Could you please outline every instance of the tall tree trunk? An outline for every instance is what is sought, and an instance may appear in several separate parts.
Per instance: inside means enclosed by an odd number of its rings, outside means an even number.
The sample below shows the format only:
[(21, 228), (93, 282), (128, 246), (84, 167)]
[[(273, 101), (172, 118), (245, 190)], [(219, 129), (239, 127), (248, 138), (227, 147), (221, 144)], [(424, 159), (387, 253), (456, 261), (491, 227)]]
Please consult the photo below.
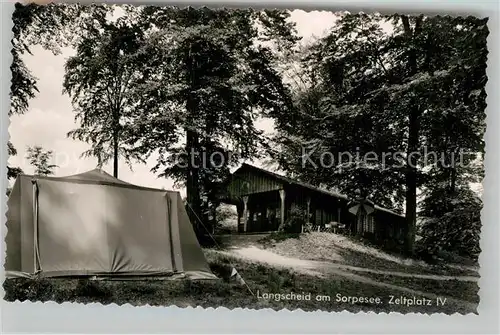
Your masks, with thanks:
[(118, 140), (116, 139), (114, 139), (114, 143), (113, 154), (114, 155), (113, 160), (113, 176), (116, 178), (118, 178)]
[(202, 229), (200, 221), (202, 217), (201, 212), (201, 201), (199, 193), (199, 170), (198, 161), (196, 153), (199, 143), (198, 145), (199, 140), (198, 135), (195, 131), (187, 130), (186, 134), (187, 138), (186, 145), (186, 150), (189, 156), (189, 161), (187, 171), (186, 187), (188, 207), (188, 214), (198, 236), (202, 233)]
[[(418, 158), (413, 156), (418, 152), (419, 144), (419, 134), (420, 122), (419, 118), (421, 113), (419, 104), (416, 98), (411, 98), (410, 103), (410, 110), (408, 120), (408, 144), (406, 174), (405, 178), (406, 190), (406, 222), (407, 226), (405, 243), (407, 253), (410, 255), (414, 253), (416, 229), (417, 209), (417, 166)], [(417, 63), (417, 52), (413, 44), (416, 36), (420, 33), (422, 22), (422, 15), (416, 19), (415, 27), (412, 31), (408, 16), (402, 16), (402, 21), (409, 49), (408, 56), (409, 76), (411, 77), (417, 74), (418, 70)]]
[(410, 113), (408, 125), (409, 132), (408, 143), (406, 179), (406, 221), (407, 225), (406, 244), (406, 249), (409, 254), (413, 254), (416, 231), (417, 207), (417, 159), (412, 157), (412, 153), (418, 152), (419, 124), (418, 113), (419, 115), (418, 105), (412, 108)]
[[(189, 159), (186, 172), (186, 188), (188, 207), (188, 211), (189, 217), (200, 242), (203, 235), (202, 218), (199, 179), (199, 161), (198, 157), (199, 143), (199, 136), (195, 128), (197, 123), (195, 122), (198, 107), (195, 94), (191, 92), (188, 96), (186, 106), (188, 118), (188, 125), (186, 131), (186, 149)], [(190, 49), (189, 58), (187, 65), (190, 76), (190, 84), (191, 90), (195, 90), (197, 86), (196, 70), (195, 65), (196, 65)]]
[(455, 166), (454, 165), (451, 169), (450, 174), (450, 179), (449, 192), (450, 194), (454, 194), (456, 190), (457, 178), (457, 171)]
[(119, 151), (119, 131), (120, 125), (119, 123), (120, 119), (120, 115), (119, 111), (115, 109), (114, 113), (113, 114), (113, 176), (118, 179), (118, 171)]

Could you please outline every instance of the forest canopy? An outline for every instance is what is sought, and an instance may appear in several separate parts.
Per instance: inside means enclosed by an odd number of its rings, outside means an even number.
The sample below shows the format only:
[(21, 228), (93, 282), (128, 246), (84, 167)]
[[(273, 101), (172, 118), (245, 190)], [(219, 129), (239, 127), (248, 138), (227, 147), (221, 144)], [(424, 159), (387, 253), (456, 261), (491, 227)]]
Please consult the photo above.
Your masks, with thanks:
[[(482, 181), (486, 108), (487, 19), (470, 17), (390, 15), (338, 13), (334, 25), (325, 35), (306, 44), (302, 43), (288, 10), (221, 9), (132, 6), (119, 7), (104, 5), (51, 4), (46, 6), (17, 4), (14, 14), (12, 101), (11, 114), (27, 113), (30, 99), (37, 95), (36, 79), (22, 61), (32, 45), (40, 45), (56, 54), (62, 46), (71, 46), (76, 52), (65, 62), (65, 74), (61, 89), (71, 98), (76, 126), (67, 137), (88, 143), (89, 148), (83, 155), (96, 158), (99, 166), (113, 161), (113, 175), (119, 177), (118, 160), (143, 165), (154, 153), (158, 159), (150, 169), (160, 177), (170, 178), (187, 190), (188, 212), (200, 236), (204, 234), (197, 222), (211, 224), (231, 169), (248, 160), (270, 160), (286, 175), (321, 188), (339, 191), (353, 199), (368, 199), (405, 215), (407, 226), (405, 245), (407, 252), (445, 250), (477, 258), (479, 247), (481, 198), (471, 187)], [(272, 120), (275, 127), (272, 136), (265, 135), (255, 122), (259, 117)], [(209, 165), (201, 164), (204, 155), (218, 158)], [(9, 177), (14, 177), (21, 169), (9, 166)], [(179, 160), (183, 153), (194, 153), (190, 159)], [(17, 154), (14, 146), (9, 144), (9, 155)], [(423, 239), (415, 246), (417, 234)]]

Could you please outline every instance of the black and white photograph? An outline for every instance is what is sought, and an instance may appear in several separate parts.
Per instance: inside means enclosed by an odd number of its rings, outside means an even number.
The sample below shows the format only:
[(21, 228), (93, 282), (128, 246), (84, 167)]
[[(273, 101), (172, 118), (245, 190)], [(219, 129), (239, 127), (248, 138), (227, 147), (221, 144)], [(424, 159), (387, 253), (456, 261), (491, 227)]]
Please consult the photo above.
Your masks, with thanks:
[(342, 312), (478, 314), (485, 149), (488, 17), (289, 9), (92, 4), (16, 3), (13, 14), (8, 173), (5, 251), (4, 301), (93, 303), (141, 306), (211, 307)]

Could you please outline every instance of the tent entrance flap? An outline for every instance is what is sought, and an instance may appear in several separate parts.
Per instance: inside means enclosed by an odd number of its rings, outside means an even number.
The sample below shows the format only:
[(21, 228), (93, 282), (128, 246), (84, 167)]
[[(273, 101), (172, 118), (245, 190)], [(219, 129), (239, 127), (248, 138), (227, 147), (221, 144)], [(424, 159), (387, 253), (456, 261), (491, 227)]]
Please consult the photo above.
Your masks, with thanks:
[(32, 178), (33, 207), (33, 233), (34, 231), (33, 238), (34, 244), (33, 253), (34, 261), (33, 259), (34, 269), (35, 274), (41, 271), (41, 267), (39, 247), (39, 239), (38, 228), (39, 224), (38, 219), (39, 206), (38, 199), (39, 190), (37, 180)]
[(169, 215), (167, 223), (169, 227), (170, 247), (170, 256), (172, 260), (172, 266), (175, 274), (176, 273), (184, 271), (182, 257), (182, 252), (180, 240), (179, 223), (179, 218), (177, 210), (177, 200), (178, 200), (176, 196), (171, 196), (168, 192), (166, 195), (169, 211)]

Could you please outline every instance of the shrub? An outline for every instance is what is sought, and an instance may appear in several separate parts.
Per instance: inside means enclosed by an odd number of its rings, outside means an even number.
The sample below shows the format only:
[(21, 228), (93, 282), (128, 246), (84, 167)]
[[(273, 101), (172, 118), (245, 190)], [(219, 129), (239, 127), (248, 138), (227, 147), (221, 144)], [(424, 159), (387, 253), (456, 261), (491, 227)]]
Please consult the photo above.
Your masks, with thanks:
[(479, 244), (481, 227), (480, 214), (482, 207), (482, 201), (468, 190), (461, 190), (451, 196), (447, 195), (439, 194), (427, 200), (430, 204), (423, 208), (429, 216), (423, 223), (420, 228), (419, 234), (423, 237), (417, 244), (417, 253), (423, 257), (434, 258), (444, 253), (454, 253), (460, 256), (467, 257), (477, 261), (480, 252), (480, 248)]
[(293, 206), (290, 211), (289, 217), (284, 223), (280, 225), (278, 231), (284, 233), (299, 233), (302, 231), (302, 227), (306, 224), (305, 218), (306, 214), (305, 210), (298, 206)]
[(235, 206), (225, 205), (219, 205), (216, 210), (216, 223), (215, 230), (219, 233), (224, 233), (228, 234), (233, 232), (237, 232), (238, 226), (238, 216)]

